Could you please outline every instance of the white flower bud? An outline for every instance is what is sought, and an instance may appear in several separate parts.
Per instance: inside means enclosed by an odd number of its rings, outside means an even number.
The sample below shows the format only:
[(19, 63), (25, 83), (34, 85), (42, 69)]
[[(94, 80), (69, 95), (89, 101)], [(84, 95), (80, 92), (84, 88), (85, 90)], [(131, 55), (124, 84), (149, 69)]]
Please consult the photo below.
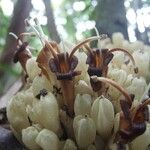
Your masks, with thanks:
[(83, 80), (79, 80), (77, 84), (75, 86), (75, 93), (78, 94), (88, 94), (92, 95), (93, 93), (92, 88)]
[(87, 149), (88, 150), (96, 150), (96, 147), (94, 145), (90, 145)]
[(127, 74), (124, 70), (120, 69), (113, 69), (109, 71), (108, 77), (113, 80), (120, 84), (121, 85), (123, 85), (127, 78)]
[(131, 45), (133, 51), (142, 50), (144, 49), (144, 45), (143, 42), (137, 40), (137, 42), (136, 40), (133, 44), (132, 42)]
[(133, 50), (131, 44), (128, 42), (130, 41), (124, 40), (122, 46), (122, 48), (127, 50), (131, 53), (133, 53)]
[(74, 142), (75, 141), (73, 141), (69, 139), (67, 139), (63, 148), (63, 150), (77, 150), (77, 148)]
[(120, 124), (120, 113), (118, 113), (115, 115), (114, 124), (114, 128), (113, 132), (115, 132), (112, 134), (116, 134), (118, 132)]
[(112, 37), (112, 41), (115, 46), (118, 47), (122, 47), (123, 41), (124, 41), (124, 37), (122, 33), (118, 32), (114, 33), (113, 33)]
[[(123, 86), (127, 78), (127, 74), (124, 70), (120, 69), (113, 69), (109, 71), (108, 76), (109, 78), (115, 81), (122, 86), (122, 84)], [(118, 107), (117, 104), (118, 106), (117, 102), (118, 104), (117, 100), (120, 96), (121, 94), (117, 89), (111, 86), (110, 86), (108, 90), (108, 92), (111, 97), (113, 101), (113, 103), (117, 103), (114, 105), (117, 110), (116, 106), (117, 107)]]
[(134, 75), (133, 74), (129, 74), (127, 77), (127, 78), (124, 84), (124, 87), (127, 87), (131, 85), (133, 78), (134, 80)]
[(88, 65), (86, 63), (87, 55), (83, 52), (76, 52), (76, 54), (75, 54), (79, 59), (78, 60), (78, 64), (75, 70), (82, 71), (82, 74), (78, 76), (76, 76), (75, 80), (77, 81), (82, 80), (87, 81), (87, 73)]
[(146, 89), (147, 85), (145, 79), (142, 77), (138, 77), (140, 78), (135, 77), (132, 81), (131, 85), (127, 87), (127, 90), (131, 93), (135, 95), (135, 99), (138, 100), (140, 100), (141, 97), (144, 93)]
[(98, 97), (94, 102), (92, 106), (91, 112), (91, 116), (94, 121), (96, 125), (96, 127), (98, 134), (104, 138), (108, 138), (110, 135), (113, 127), (114, 121), (114, 109), (112, 104), (109, 100), (102, 96), (103, 97)]
[[(118, 144), (114, 143), (114, 139), (112, 138), (111, 138), (107, 146), (107, 149), (110, 150), (117, 150), (118, 148), (117, 149), (117, 145)], [(126, 143), (125, 148), (125, 150), (129, 150), (129, 147)], [(137, 149), (132, 149), (135, 150)]]
[(36, 150), (40, 149), (40, 147), (35, 141), (36, 137), (38, 136), (39, 132), (35, 127), (31, 126), (32, 127), (29, 127), (25, 129), (22, 130), (22, 140), (26, 147), (32, 150)]
[(45, 129), (43, 129), (38, 135), (36, 138), (36, 143), (44, 150), (51, 150), (49, 149), (54, 150), (58, 150), (59, 144), (59, 140), (56, 134), (53, 132), (49, 130)]
[(36, 63), (36, 58), (32, 57), (33, 58), (28, 59), (26, 65), (26, 70), (29, 77), (31, 81), (41, 72), (41, 70), (38, 66), (37, 61)]
[(28, 113), (30, 118), (33, 122), (38, 123), (44, 127), (50, 130), (51, 130), (56, 133), (58, 131), (59, 127), (59, 114), (58, 105), (56, 100), (53, 94), (51, 93), (49, 93), (45, 96), (41, 96), (40, 100), (38, 100), (34, 101), (32, 109), (31, 106), (28, 110)]
[(86, 148), (91, 144), (94, 142), (96, 134), (96, 130), (95, 125), (93, 120), (86, 115), (84, 116), (80, 115), (76, 117), (75, 117), (73, 122), (73, 126), (76, 140), (77, 143), (80, 148)]
[(148, 121), (150, 124), (150, 105), (146, 105), (148, 106), (148, 114), (149, 112), (148, 117)]
[(150, 56), (148, 52), (142, 51), (144, 52), (140, 51), (135, 51), (133, 54), (134, 59), (137, 66), (138, 66), (138, 70), (140, 75), (143, 76), (148, 80), (149, 79), (150, 80), (149, 66), (150, 62)]
[(81, 115), (90, 114), (90, 113), (92, 102), (91, 96), (89, 94), (85, 94), (81, 95), (82, 94), (77, 94), (76, 98), (75, 99), (74, 107), (75, 115), (78, 116), (76, 115)]
[[(29, 119), (28, 121), (28, 116), (26, 112), (26, 105), (28, 104), (28, 100), (29, 100), (29, 104), (30, 102), (30, 95), (24, 94), (26, 92), (18, 92), (8, 103), (7, 110), (7, 114), (8, 120), (11, 125), (18, 134), (21, 135), (21, 133), (22, 129), (27, 128), (29, 125), (30, 127)], [(32, 95), (31, 97), (33, 98)], [(28, 98), (29, 98), (29, 99), (25, 99)]]
[(50, 92), (51, 90), (52, 92), (52, 85), (51, 85), (49, 80), (43, 75), (39, 76), (39, 75), (35, 77), (32, 84), (33, 92), (34, 96), (37, 96), (40, 92), (40, 91), (44, 89)]
[(148, 147), (150, 143), (150, 124), (147, 124), (146, 130), (143, 134), (139, 136), (134, 140), (131, 142), (131, 148), (134, 150), (148, 150), (149, 148)]
[(121, 65), (124, 63), (125, 59), (124, 53), (117, 51), (119, 52), (115, 52), (115, 54), (111, 62), (115, 67), (121, 68)]

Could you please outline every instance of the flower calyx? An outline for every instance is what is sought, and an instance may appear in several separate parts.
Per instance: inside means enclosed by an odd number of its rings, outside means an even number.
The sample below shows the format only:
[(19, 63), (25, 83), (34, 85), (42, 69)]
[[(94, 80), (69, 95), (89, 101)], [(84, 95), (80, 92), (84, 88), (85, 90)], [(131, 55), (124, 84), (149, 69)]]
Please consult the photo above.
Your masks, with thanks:
[(148, 99), (144, 101), (136, 106), (133, 106), (133, 104), (134, 96), (131, 96), (132, 100), (132, 103), (127, 102), (125, 99), (120, 100), (120, 103), (122, 111), (120, 113), (120, 123), (118, 132), (116, 134), (115, 140), (117, 140), (117, 143), (124, 144), (128, 144), (126, 143), (130, 142), (140, 135), (141, 135), (145, 132), (146, 128), (146, 122), (149, 121), (149, 115), (148, 104), (150, 104), (150, 99)]

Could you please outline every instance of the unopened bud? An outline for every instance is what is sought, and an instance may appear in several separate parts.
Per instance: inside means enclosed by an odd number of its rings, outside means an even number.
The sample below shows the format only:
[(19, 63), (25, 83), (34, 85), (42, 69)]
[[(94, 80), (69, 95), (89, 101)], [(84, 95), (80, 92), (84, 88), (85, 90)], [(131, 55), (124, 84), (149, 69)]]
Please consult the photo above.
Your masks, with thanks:
[(35, 127), (31, 126), (32, 127), (29, 127), (25, 129), (22, 130), (22, 140), (26, 147), (32, 150), (36, 150), (40, 149), (40, 147), (35, 141), (36, 137), (37, 137), (39, 132)]
[(56, 134), (53, 132), (49, 130), (45, 129), (43, 129), (38, 135), (36, 139), (36, 143), (44, 150), (48, 150), (53, 149), (54, 150), (58, 150), (59, 144), (59, 140)]
[(74, 109), (76, 117), (78, 115), (83, 115), (90, 114), (90, 113), (92, 102), (91, 96), (88, 94), (82, 94), (84, 95), (80, 94), (77, 94), (76, 99), (75, 97)]
[(77, 150), (77, 148), (74, 142), (75, 141), (73, 141), (69, 139), (67, 139), (63, 148), (63, 150)]
[(41, 70), (38, 66), (36, 60), (36, 58), (31, 58), (27, 60), (26, 67), (27, 73), (31, 81), (39, 74), (40, 74)]
[(80, 115), (76, 117), (75, 117), (73, 122), (73, 126), (76, 140), (77, 143), (80, 148), (86, 148), (94, 142), (96, 134), (96, 130), (95, 125), (93, 120), (86, 115), (84, 116)]
[(40, 93), (40, 91), (44, 89), (48, 91), (48, 92), (51, 91), (52, 91), (52, 86), (47, 78), (43, 75), (39, 76), (39, 75), (35, 77), (32, 84), (33, 93), (35, 97)]
[(94, 102), (92, 106), (91, 112), (91, 116), (94, 121), (96, 125), (96, 127), (98, 134), (104, 138), (108, 138), (110, 135), (113, 127), (114, 121), (114, 109), (112, 104), (109, 100), (102, 96), (103, 97), (98, 97)]

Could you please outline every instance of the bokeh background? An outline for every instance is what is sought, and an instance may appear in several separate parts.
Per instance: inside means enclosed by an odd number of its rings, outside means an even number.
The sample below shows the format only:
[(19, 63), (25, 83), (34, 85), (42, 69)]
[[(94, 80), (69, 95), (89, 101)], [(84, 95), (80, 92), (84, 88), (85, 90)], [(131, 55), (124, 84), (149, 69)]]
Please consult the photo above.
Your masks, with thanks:
[[(70, 43), (75, 43), (78, 41), (95, 34), (93, 28), (96, 26), (100, 33), (104, 33), (111, 37), (114, 32), (122, 32), (125, 38), (131, 42), (138, 40), (142, 41), (145, 45), (150, 45), (150, 0), (0, 0), (0, 95), (4, 94), (10, 86), (20, 78), (22, 71), (19, 64), (13, 64), (12, 62), (13, 54), (16, 49), (16, 42), (14, 38), (9, 35), (9, 32), (13, 32), (17, 35), (27, 30), (25, 27), (24, 21), (27, 17), (32, 19), (37, 17), (43, 29), (45, 34), (49, 36), (50, 39), (58, 42), (61, 40), (66, 41), (70, 41)], [(30, 43), (35, 49), (33, 53), (38, 51), (42, 48), (37, 39), (32, 38), (29, 39)]]

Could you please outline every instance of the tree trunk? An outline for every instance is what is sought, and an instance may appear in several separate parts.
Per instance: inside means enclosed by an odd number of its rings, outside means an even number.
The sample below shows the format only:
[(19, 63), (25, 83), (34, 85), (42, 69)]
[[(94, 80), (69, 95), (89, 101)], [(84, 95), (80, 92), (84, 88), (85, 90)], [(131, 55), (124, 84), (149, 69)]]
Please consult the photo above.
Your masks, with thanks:
[(55, 21), (52, 7), (51, 2), (51, 0), (43, 0), (44, 4), (45, 4), (46, 14), (48, 20), (48, 24), (47, 24), (50, 37), (51, 37), (51, 39), (59, 43), (60, 42), (60, 38), (58, 33), (57, 30), (55, 23)]
[[(13, 37), (9, 35), (9, 32), (13, 32), (14, 34), (18, 35), (23, 32), (25, 31), (25, 26), (24, 21), (29, 15), (30, 11), (32, 7), (31, 0), (18, 0), (16, 3), (15, 8), (14, 6), (13, 16), (11, 20), (10, 25), (8, 29), (8, 33), (6, 37), (6, 43), (4, 47), (4, 49), (1, 55), (0, 59), (0, 63), (2, 68), (0, 68), (0, 84), (2, 85), (6, 85), (10, 78), (10, 74), (6, 70), (2, 69), (3, 67), (9, 69), (12, 65), (13, 56), (16, 49), (16, 47), (17, 43)], [(7, 87), (3, 86), (3, 90)], [(3, 92), (3, 91), (0, 91), (0, 95)], [(13, 82), (14, 82), (14, 79), (10, 81)], [(9, 83), (9, 85), (11, 84), (13, 83)]]
[(96, 25), (100, 33), (104, 33), (110, 36), (115, 32), (119, 32), (123, 33), (124, 37), (127, 39), (128, 39), (127, 26), (126, 12), (124, 4), (124, 0), (97, 0), (98, 2), (98, 4), (95, 11), (96, 15)]
[(6, 39), (6, 43), (4, 47), (4, 50), (1, 57), (0, 62), (0, 63), (6, 65), (7, 63), (7, 65), (11, 64), (12, 60), (12, 55), (13, 57), (14, 52), (16, 49), (16, 43), (14, 39), (14, 38), (9, 35), (9, 32), (12, 32), (16, 34), (17, 35), (18, 35), (23, 32), (24, 32), (25, 28), (24, 20), (29, 16), (30, 11), (32, 7), (31, 2), (31, 0), (18, 0), (14, 8), (13, 16), (11, 20), (10, 27), (9, 25), (8, 33)]

